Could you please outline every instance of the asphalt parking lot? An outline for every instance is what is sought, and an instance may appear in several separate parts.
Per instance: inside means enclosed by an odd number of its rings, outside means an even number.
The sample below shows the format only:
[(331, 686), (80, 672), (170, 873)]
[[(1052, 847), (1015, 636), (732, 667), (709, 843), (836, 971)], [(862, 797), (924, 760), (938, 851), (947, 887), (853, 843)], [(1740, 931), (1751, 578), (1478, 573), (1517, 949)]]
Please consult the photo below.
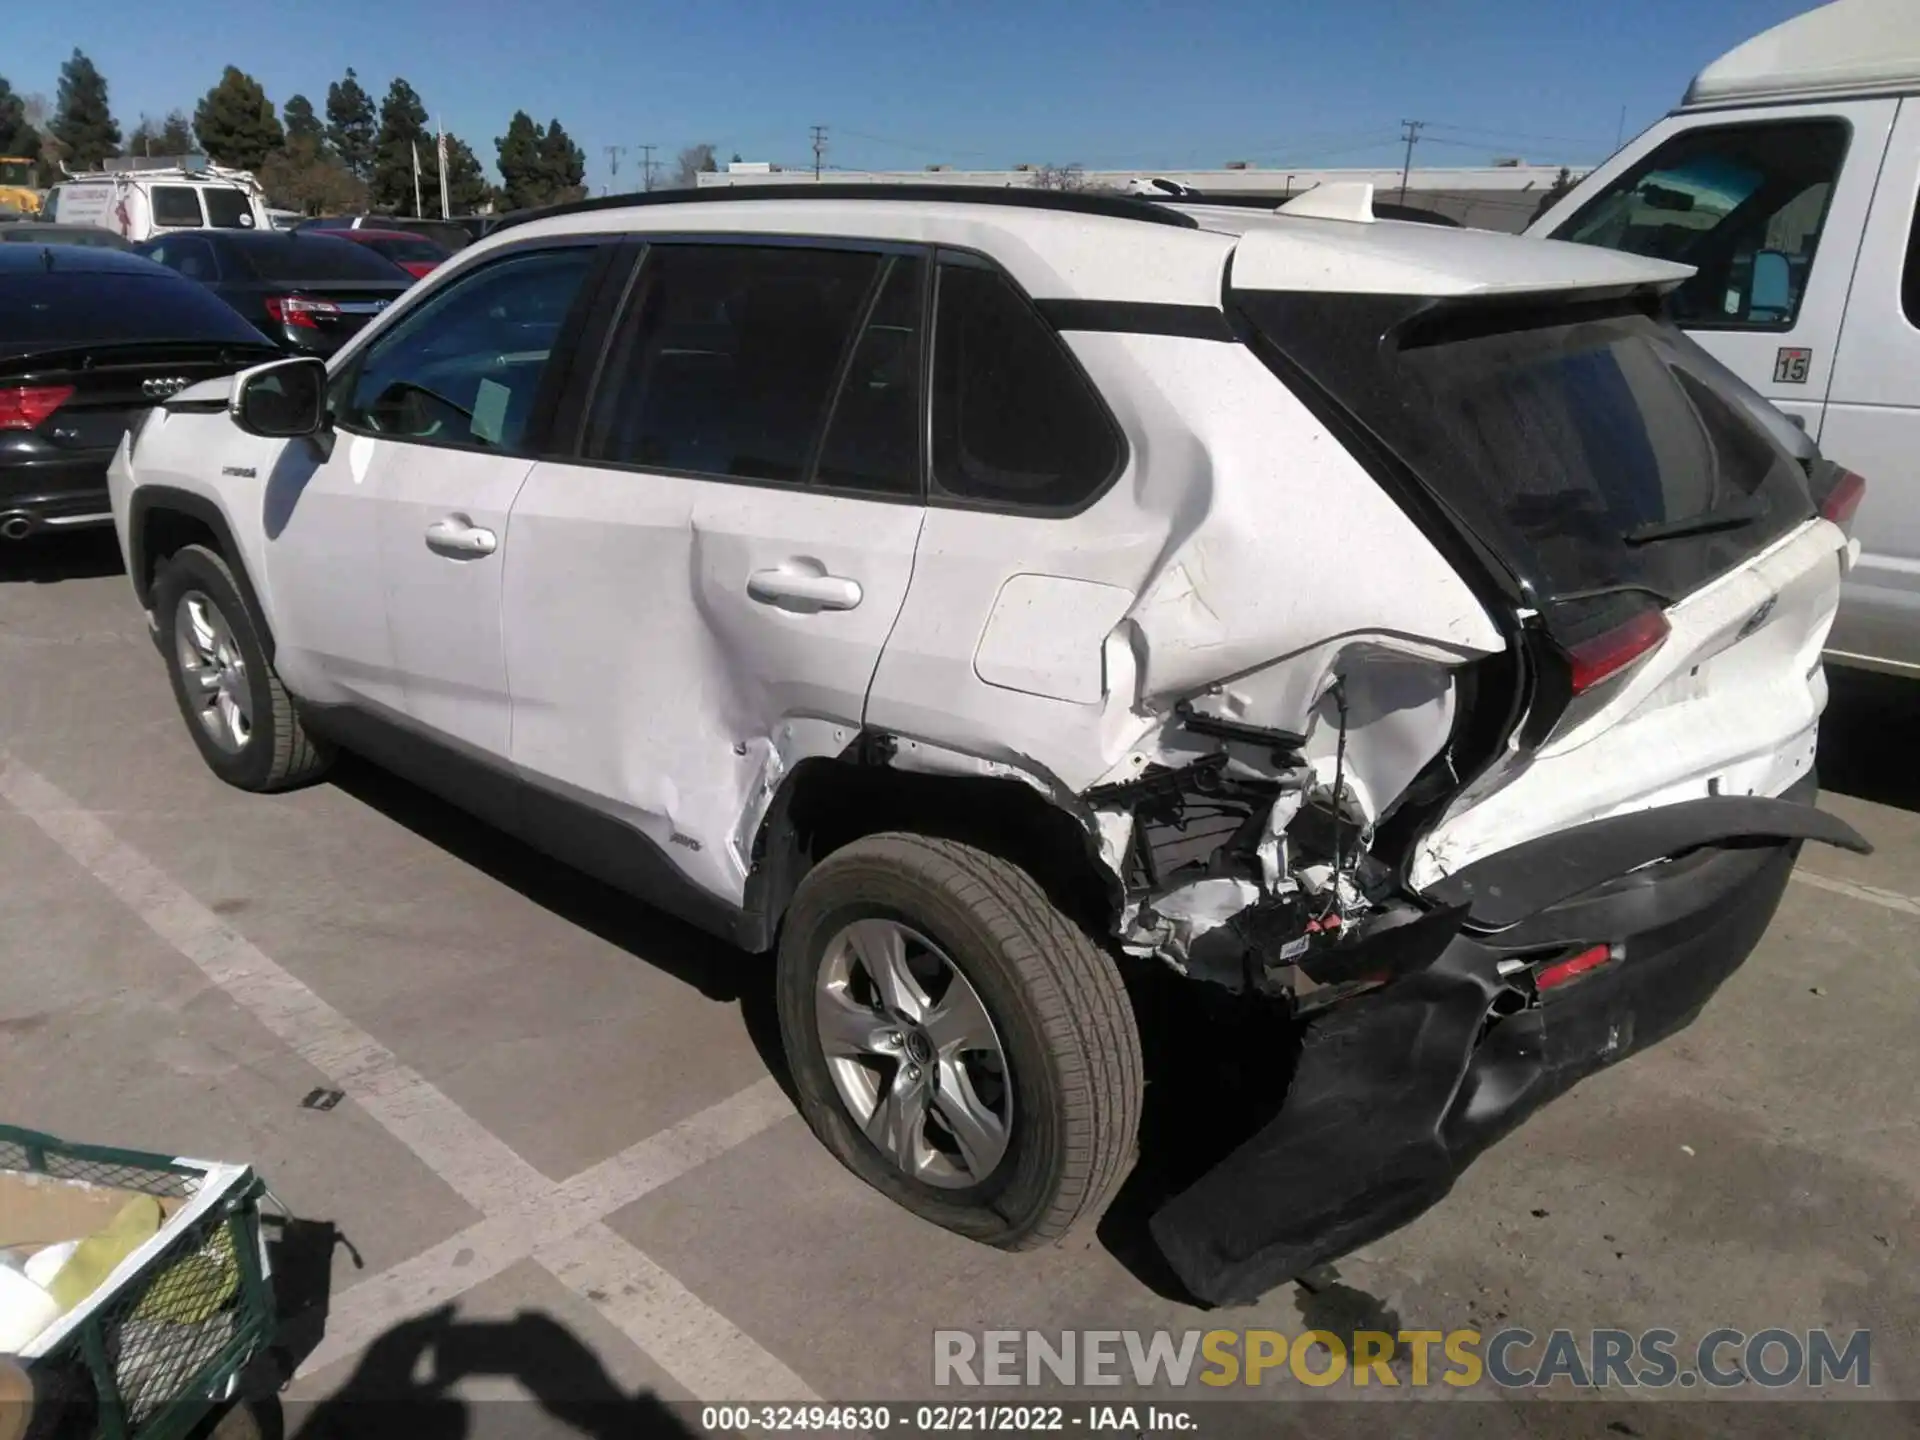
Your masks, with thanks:
[[(782, 1091), (766, 967), (564, 871), (389, 776), (346, 762), (333, 783), (266, 800), (223, 788), (197, 758), (106, 535), (0, 555), (0, 1117), (73, 1138), (252, 1162), (302, 1223), (283, 1248), (294, 1423), (317, 1424), (327, 1401), (404, 1394), (464, 1414), (465, 1433), (570, 1433), (569, 1404), (622, 1401), (633, 1433), (676, 1425), (654, 1401), (930, 1399), (935, 1329), (1473, 1328), (1871, 1329), (1873, 1396), (1920, 1400), (1920, 1151), (1914, 1053), (1920, 1046), (1920, 764), (1913, 747), (1920, 697), (1869, 677), (1837, 677), (1821, 754), (1826, 801), (1878, 845), (1872, 857), (1809, 850), (1767, 939), (1693, 1029), (1584, 1085), (1483, 1157), (1435, 1212), (1252, 1309), (1208, 1318), (1170, 1292), (1127, 1210), (1054, 1250), (1002, 1255), (921, 1224), (853, 1180), (810, 1138)], [(1672, 1412), (1616, 1390), (1580, 1412), (1547, 1412), (1485, 1386), (1420, 1398), (1491, 1403), (1434, 1411), (1430, 1427), (1477, 1434), (1680, 1433)], [(1743, 1406), (1739, 1429), (1842, 1433), (1792, 1406)], [(1204, 1430), (1280, 1433), (1297, 1413), (1222, 1409)], [(1304, 1400), (1332, 1395), (1274, 1375), (1262, 1395)]]

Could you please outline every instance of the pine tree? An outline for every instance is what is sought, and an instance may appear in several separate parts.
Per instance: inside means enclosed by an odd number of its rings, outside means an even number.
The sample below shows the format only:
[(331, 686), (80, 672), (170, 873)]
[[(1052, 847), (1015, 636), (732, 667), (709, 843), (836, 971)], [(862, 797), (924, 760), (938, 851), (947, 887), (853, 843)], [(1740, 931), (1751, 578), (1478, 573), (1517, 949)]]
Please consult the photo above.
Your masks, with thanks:
[(77, 48), (61, 68), (57, 92), (57, 109), (49, 129), (63, 148), (65, 163), (75, 172), (96, 169), (102, 160), (118, 155), (122, 132), (110, 113), (107, 82), (87, 56)]
[(548, 204), (548, 188), (542, 164), (541, 149), (546, 133), (524, 110), (515, 110), (505, 136), (496, 138), (497, 164), (503, 180), (501, 195), (503, 209), (512, 210)]
[(302, 94), (295, 94), (288, 99), (283, 108), (283, 118), (286, 141), (289, 147), (300, 146), (317, 154), (325, 149), (324, 127), (316, 114), (311, 101)]
[(373, 165), (375, 136), (375, 113), (372, 99), (359, 84), (354, 69), (348, 68), (342, 81), (329, 84), (325, 108), (327, 118), (326, 141), (350, 173), (362, 181), (370, 180)]
[(221, 79), (202, 99), (194, 112), (194, 129), (204, 152), (217, 163), (249, 171), (257, 169), (268, 156), (285, 145), (285, 135), (278, 117), (259, 82), (232, 65), (226, 66)]
[(34, 159), (39, 155), (41, 140), (39, 133), (28, 120), (24, 99), (15, 93), (5, 77), (0, 76), (0, 156)]
[(169, 112), (159, 131), (155, 144), (156, 153), (167, 155), (183, 155), (195, 152), (195, 142), (190, 120), (183, 110), (176, 108)]
[(540, 167), (547, 185), (548, 203), (556, 203), (584, 197), (585, 154), (567, 133), (556, 117), (549, 123), (539, 145)]
[(420, 196), (424, 206), (427, 192), (427, 171), (432, 143), (427, 133), (427, 112), (415, 89), (401, 77), (394, 77), (380, 107), (380, 127), (374, 145), (373, 173), (370, 183), (370, 201), (377, 208), (400, 214), (415, 214), (414, 145), (420, 144), (421, 183)]

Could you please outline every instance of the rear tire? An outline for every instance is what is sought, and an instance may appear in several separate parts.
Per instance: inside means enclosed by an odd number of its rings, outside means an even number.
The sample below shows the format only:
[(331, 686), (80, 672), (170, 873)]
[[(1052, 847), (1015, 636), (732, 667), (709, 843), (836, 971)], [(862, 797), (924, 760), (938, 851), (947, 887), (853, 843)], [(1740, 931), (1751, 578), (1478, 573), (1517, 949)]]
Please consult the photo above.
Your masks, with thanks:
[(257, 623), (241, 595), (226, 560), (210, 548), (189, 544), (165, 560), (154, 582), (151, 598), (174, 695), (190, 733), (210, 769), (230, 785), (257, 793), (290, 789), (319, 779), (332, 761), (332, 749), (305, 732), (290, 697), (266, 655)]
[[(890, 833), (865, 837), (828, 856), (800, 885), (785, 919), (778, 955), (778, 1005), (783, 1039), (804, 1116), (822, 1142), (847, 1168), (913, 1213), (962, 1235), (1006, 1249), (1026, 1249), (1054, 1240), (1107, 1199), (1133, 1158), (1142, 1096), (1142, 1062), (1134, 1015), (1113, 958), (1051, 904), (1030, 876), (1004, 859), (963, 844), (914, 834)], [(904, 1023), (872, 983), (847, 982), (850, 933), (887, 935), (890, 926), (916, 975), (956, 972), (918, 987), (928, 1024)], [(996, 1050), (1001, 1064), (960, 1078), (945, 1058), (926, 1065), (929, 1047), (946, 1056), (948, 996), (985, 1009), (972, 1058)], [(907, 1107), (901, 1077), (916, 1070), (929, 1076), (924, 1170), (903, 1160), (896, 1127), (875, 1120), (887, 1103)], [(835, 1016), (862, 1024), (863, 1016), (879, 1028), (871, 1066), (833, 1027)], [(946, 1123), (985, 1108), (1003, 1123), (1004, 1149), (981, 1151), (979, 1126)], [(855, 959), (851, 973), (861, 976), (873, 962)], [(983, 1152), (995, 1154), (991, 1166), (970, 1163)], [(834, 995), (856, 997), (836, 1012)]]

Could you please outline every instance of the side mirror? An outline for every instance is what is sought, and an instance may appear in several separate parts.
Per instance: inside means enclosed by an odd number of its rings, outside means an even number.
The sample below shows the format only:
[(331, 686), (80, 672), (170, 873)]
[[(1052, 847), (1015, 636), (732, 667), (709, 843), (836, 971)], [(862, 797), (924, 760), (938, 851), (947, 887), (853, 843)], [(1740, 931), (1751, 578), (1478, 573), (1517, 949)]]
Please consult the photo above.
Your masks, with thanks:
[(1791, 267), (1786, 253), (1775, 250), (1762, 250), (1754, 254), (1749, 288), (1748, 309), (1751, 318), (1771, 320), (1784, 318), (1792, 306)]
[(286, 438), (319, 435), (328, 427), (327, 403), (328, 373), (324, 362), (310, 356), (270, 362), (242, 373), (237, 379), (228, 411), (235, 424), (245, 432), (268, 438)]

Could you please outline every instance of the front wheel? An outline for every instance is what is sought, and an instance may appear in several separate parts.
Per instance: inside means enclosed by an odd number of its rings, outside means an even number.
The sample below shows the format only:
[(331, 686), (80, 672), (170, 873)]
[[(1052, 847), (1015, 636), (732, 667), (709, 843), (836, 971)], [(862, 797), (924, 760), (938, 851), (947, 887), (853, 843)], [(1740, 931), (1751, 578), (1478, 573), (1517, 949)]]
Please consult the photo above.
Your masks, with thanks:
[(176, 698), (191, 734), (208, 766), (227, 783), (253, 792), (289, 789), (320, 777), (330, 763), (331, 753), (305, 731), (283, 684), (267, 658), (260, 634), (223, 557), (206, 547), (191, 544), (167, 559), (155, 580), (152, 599), (162, 645)]
[(1028, 875), (1001, 858), (960, 843), (892, 832), (861, 839), (830, 855), (801, 884), (785, 920), (778, 958), (779, 1022), (803, 1113), (818, 1137), (855, 1174), (921, 1217), (985, 1243), (1016, 1250), (1051, 1241), (1106, 1199), (1132, 1156), (1141, 1104), (1141, 1057), (1134, 1017), (1113, 959), (1056, 909)]

